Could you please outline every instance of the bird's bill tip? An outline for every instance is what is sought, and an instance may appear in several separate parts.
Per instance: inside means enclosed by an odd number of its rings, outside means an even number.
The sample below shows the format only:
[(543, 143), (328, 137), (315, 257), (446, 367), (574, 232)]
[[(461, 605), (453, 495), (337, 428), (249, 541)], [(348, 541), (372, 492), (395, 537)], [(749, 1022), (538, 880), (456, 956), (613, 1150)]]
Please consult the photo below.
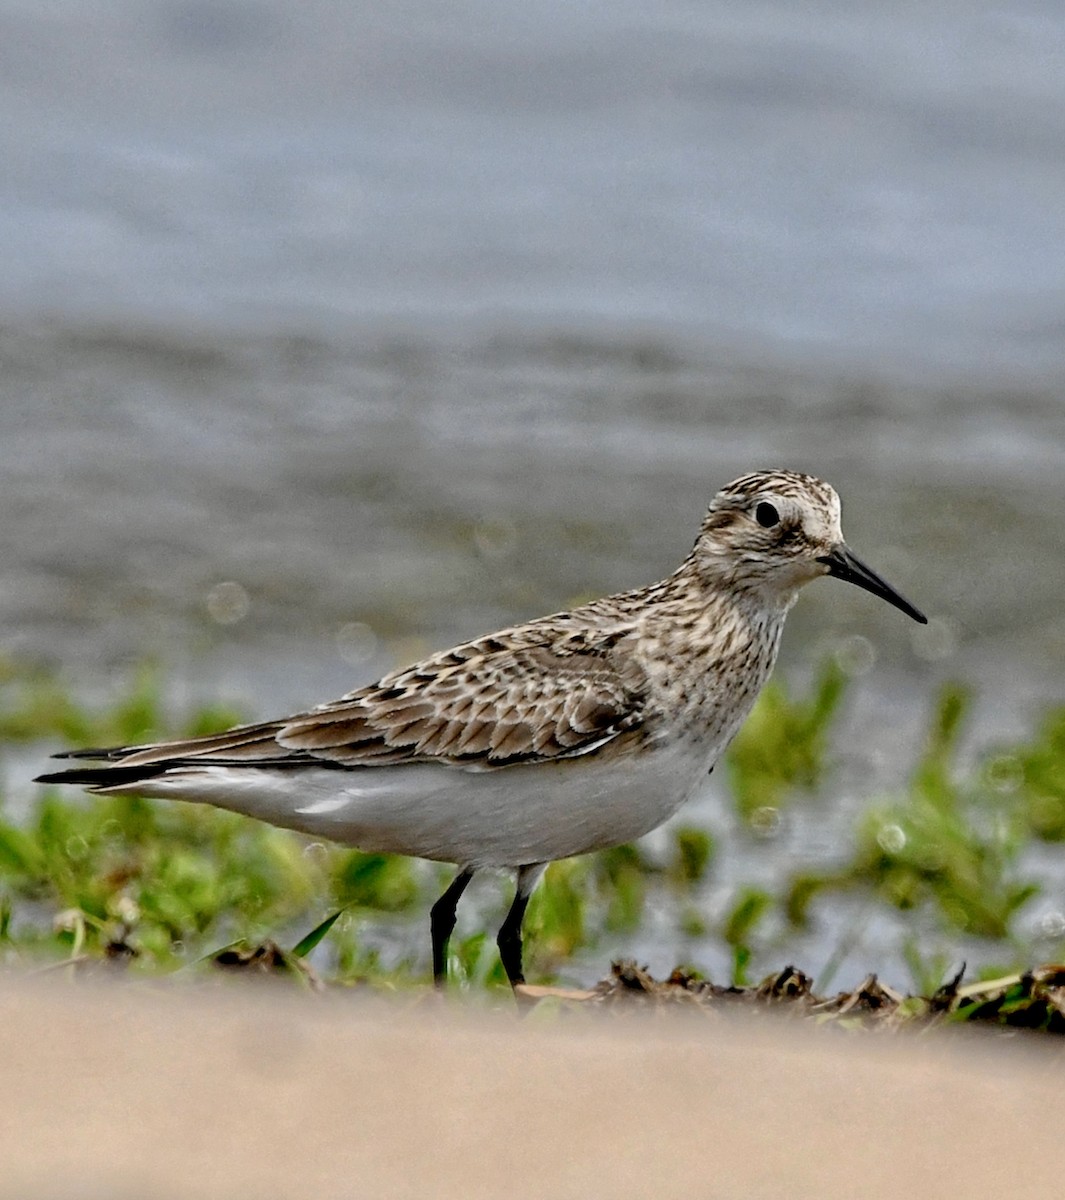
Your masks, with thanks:
[(880, 576), (857, 557), (846, 545), (841, 543), (826, 555), (819, 557), (817, 561), (825, 565), (829, 575), (851, 583), (881, 598), (921, 624), (927, 624), (927, 617)]

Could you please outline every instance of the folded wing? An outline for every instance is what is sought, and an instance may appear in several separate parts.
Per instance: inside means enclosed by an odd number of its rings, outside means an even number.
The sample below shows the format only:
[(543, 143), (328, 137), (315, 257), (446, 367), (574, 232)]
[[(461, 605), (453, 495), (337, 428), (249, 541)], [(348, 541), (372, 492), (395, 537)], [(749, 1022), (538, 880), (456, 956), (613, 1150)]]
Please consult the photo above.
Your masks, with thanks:
[(620, 737), (637, 733), (641, 725), (646, 682), (642, 668), (622, 651), (623, 633), (595, 640), (569, 637), (547, 644), (502, 644), (497, 636), (461, 646), (394, 673), (337, 701), (282, 720), (241, 726), (217, 735), (149, 745), (76, 752), (61, 757), (104, 759), (107, 765), (76, 768), (43, 776), (40, 781), (78, 783), (101, 787), (152, 776), (169, 769), (211, 765), (297, 767), (310, 764), (345, 769), (415, 762), (433, 762), (471, 769), (489, 769), (572, 757), (597, 750)]

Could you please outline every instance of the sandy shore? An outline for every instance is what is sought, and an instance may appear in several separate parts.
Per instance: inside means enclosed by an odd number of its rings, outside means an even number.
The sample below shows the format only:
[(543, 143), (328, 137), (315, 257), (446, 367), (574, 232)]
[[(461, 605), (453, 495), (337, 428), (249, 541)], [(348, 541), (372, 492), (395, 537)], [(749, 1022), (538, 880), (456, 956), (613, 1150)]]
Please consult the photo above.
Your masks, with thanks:
[(173, 1198), (514, 1197), (628, 1196), (884, 1198), (917, 1195), (1060, 1197), (1065, 1164), (1061, 1101), (1065, 1051), (1056, 1039), (933, 1034), (899, 1037), (824, 1032), (767, 1017), (661, 1015), (618, 1020), (601, 1013), (549, 1021), (471, 1008), (362, 1000), (353, 994), (314, 996), (262, 985), (170, 989), (142, 984), (73, 984), (51, 973), (29, 980), (9, 976), (0, 981), (0, 1195), (24, 1200), (169, 1200)]

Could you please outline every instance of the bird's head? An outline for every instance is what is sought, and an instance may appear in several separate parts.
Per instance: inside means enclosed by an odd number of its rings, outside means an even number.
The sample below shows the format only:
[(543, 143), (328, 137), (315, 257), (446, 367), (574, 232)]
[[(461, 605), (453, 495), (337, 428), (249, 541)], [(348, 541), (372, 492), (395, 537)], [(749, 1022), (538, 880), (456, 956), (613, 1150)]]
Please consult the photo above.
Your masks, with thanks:
[(721, 490), (712, 501), (693, 552), (694, 565), (704, 577), (737, 589), (763, 594), (767, 600), (788, 604), (802, 585), (827, 574), (850, 582), (889, 602), (915, 620), (926, 624), (926, 617), (890, 585), (852, 553), (844, 542), (840, 525), (840, 499), (832, 487), (818, 478), (794, 472), (778, 470), (751, 473), (734, 481)]

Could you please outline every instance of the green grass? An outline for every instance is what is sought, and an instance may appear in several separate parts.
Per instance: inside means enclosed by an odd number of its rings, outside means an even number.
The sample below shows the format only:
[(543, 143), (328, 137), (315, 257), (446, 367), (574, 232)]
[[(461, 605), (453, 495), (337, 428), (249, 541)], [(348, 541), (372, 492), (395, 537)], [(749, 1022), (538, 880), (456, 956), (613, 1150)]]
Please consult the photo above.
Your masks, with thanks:
[(1062, 793), (1049, 791), (1063, 782), (1059, 774), (1065, 762), (1065, 738), (1054, 744), (1065, 710), (1052, 714), (1031, 743), (987, 753), (966, 770), (958, 766), (958, 744), (971, 701), (968, 691), (956, 685), (944, 686), (929, 722), (924, 749), (913, 768), (904, 793), (872, 802), (858, 824), (851, 863), (832, 874), (801, 873), (796, 876), (787, 897), (788, 914), (795, 923), (806, 919), (813, 898), (835, 890), (863, 890), (882, 904), (898, 910), (931, 910), (940, 930), (971, 935), (1000, 946), (1012, 960), (1026, 949), (1017, 925), (1018, 913), (1041, 889), (1024, 871), (1024, 850), (1033, 843), (1062, 836), (1053, 808)]
[[(329, 845), (225, 812), (195, 806), (83, 795), (74, 789), (39, 788), (19, 820), (0, 803), (0, 962), (33, 968), (56, 964), (121, 962), (128, 971), (152, 974), (207, 971), (220, 950), (239, 963), (255, 948), (272, 945), (277, 953), (257, 958), (307, 978), (307, 963), (334, 984), (405, 988), (429, 979), (427, 913), (449, 876), (449, 868)], [(709, 916), (704, 894), (719, 850), (708, 830), (680, 825), (653, 852), (640, 844), (553, 864), (527, 915), (528, 974), (539, 982), (557, 977), (577, 953), (621, 943), (642, 925), (651, 906), (674, 922), (677, 942), (710, 937), (732, 965), (732, 984), (743, 985), (772, 964), (765, 959), (784, 931), (821, 918), (841, 892), (860, 897), (868, 909), (913, 914), (935, 937), (910, 937), (900, 948), (915, 982), (928, 996), (943, 982), (953, 938), (977, 939), (984, 973), (1019, 971), (1036, 961), (1023, 912), (1040, 888), (1025, 866), (1031, 846), (1065, 840), (1065, 707), (1047, 711), (1027, 739), (990, 749), (963, 765), (958, 749), (972, 700), (964, 687), (945, 687), (929, 714), (925, 740), (898, 795), (872, 797), (854, 826), (847, 862), (826, 872), (797, 862), (779, 887), (739, 886), (724, 914)], [(850, 686), (837, 667), (828, 663), (805, 696), (794, 696), (778, 681), (770, 685), (727, 757), (724, 776), (740, 823), (763, 833), (782, 811), (831, 793), (833, 731)], [(176, 717), (162, 705), (159, 669), (145, 667), (107, 707), (80, 705), (48, 672), (0, 666), (0, 754), (19, 744), (44, 754), (60, 745), (110, 744), (224, 728), (241, 714), (207, 707)], [(493, 943), (472, 915), (462, 923), (451, 947), (453, 977), (471, 989), (505, 986)], [(501, 915), (510, 899), (508, 881), (475, 885), (474, 905)], [(764, 839), (763, 854), (774, 855), (773, 839)], [(1052, 951), (1065, 958), (1065, 937)]]

